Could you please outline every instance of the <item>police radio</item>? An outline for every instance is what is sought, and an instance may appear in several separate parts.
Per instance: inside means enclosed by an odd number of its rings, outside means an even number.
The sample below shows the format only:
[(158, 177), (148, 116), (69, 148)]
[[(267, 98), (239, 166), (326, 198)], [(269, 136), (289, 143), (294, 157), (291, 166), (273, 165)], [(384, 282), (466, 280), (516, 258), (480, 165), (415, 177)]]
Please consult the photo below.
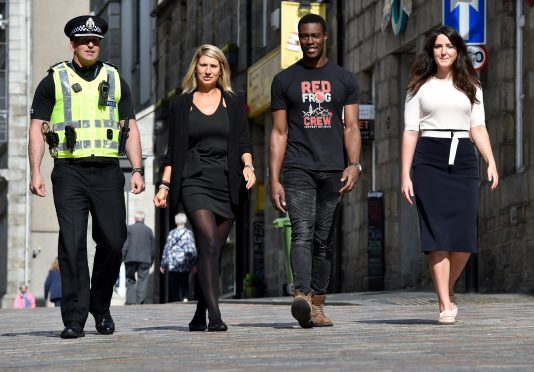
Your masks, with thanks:
[(103, 80), (104, 81), (101, 81), (98, 87), (99, 95), (99, 100), (98, 105), (101, 106), (106, 106), (107, 104), (110, 87), (109, 83), (107, 81)]
[(65, 127), (65, 135), (66, 145), (67, 149), (69, 149), (71, 153), (73, 152), (76, 144), (77, 137), (75, 127), (71, 125), (69, 125)]
[(130, 132), (129, 124), (129, 120), (131, 120), (127, 117), (124, 121), (124, 125), (120, 128), (119, 137), (118, 155), (125, 155), (126, 153), (126, 142), (129, 136), (129, 130)]

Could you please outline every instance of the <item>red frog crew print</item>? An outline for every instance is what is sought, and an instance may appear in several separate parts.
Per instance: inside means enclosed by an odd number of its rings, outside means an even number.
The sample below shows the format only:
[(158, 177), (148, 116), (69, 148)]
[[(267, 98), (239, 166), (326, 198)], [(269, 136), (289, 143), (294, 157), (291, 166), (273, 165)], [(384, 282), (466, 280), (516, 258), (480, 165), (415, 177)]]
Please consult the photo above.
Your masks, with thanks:
[(331, 102), (332, 97), (331, 92), (331, 84), (329, 81), (321, 80), (316, 80), (314, 81), (305, 81), (301, 82), (301, 86), (302, 100), (303, 104), (309, 103), (309, 107), (308, 111), (303, 111), (303, 120), (304, 128), (310, 129), (315, 128), (331, 128), (332, 122), (332, 112), (326, 108), (321, 106), (322, 103), (327, 102)]

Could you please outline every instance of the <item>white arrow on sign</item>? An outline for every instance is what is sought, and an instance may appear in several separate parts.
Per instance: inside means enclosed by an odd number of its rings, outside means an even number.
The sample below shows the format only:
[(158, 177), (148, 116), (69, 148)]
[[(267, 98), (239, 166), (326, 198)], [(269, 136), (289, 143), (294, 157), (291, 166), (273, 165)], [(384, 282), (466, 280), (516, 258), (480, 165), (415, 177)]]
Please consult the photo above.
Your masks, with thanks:
[(479, 4), (478, 0), (451, 0), (450, 4), (451, 4), (450, 12), (452, 13), (456, 7), (459, 7), (459, 33), (465, 41), (470, 38), (469, 35), (470, 26), (469, 7), (472, 6), (478, 13)]

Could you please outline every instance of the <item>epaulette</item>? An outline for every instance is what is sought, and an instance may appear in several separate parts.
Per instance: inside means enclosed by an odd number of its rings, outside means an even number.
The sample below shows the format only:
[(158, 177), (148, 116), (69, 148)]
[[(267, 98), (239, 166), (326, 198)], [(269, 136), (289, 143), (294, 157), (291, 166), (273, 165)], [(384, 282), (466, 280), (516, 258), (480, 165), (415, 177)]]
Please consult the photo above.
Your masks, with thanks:
[(116, 66), (108, 62), (101, 62), (105, 65), (109, 65), (108, 66), (112, 67), (118, 71), (116, 72), (119, 72), (119, 68)]
[(46, 72), (51, 73), (53, 69), (53, 68), (63, 63), (67, 63), (70, 61), (61, 61), (63, 62), (59, 62), (49, 67), (48, 71)]

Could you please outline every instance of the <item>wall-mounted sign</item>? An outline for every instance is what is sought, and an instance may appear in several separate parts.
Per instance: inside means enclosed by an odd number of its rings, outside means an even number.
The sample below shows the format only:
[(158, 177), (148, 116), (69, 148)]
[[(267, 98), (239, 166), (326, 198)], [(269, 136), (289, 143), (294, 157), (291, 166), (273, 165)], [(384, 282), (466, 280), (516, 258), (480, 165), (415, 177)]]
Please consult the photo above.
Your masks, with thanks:
[(405, 31), (404, 30), (406, 26), (408, 20), (409, 12), (407, 12), (405, 6), (404, 1), (400, 0), (393, 0), (392, 5), (391, 14), (392, 28), (394, 35), (398, 35)]
[(479, 71), (483, 69), (486, 65), (488, 60), (488, 53), (486, 48), (482, 45), (467, 45), (467, 51), (475, 69), (475, 70)]
[(381, 28), (383, 32), (385, 32), (391, 20), (392, 31), (396, 35), (403, 33), (412, 10), (412, 0), (385, 0), (382, 13), (382, 21)]
[(270, 103), (270, 93), (271, 83), (275, 75), (281, 70), (280, 65), (280, 48), (277, 48), (266, 55), (259, 60), (247, 70), (247, 104), (249, 109), (248, 116), (254, 118), (259, 116), (269, 109)]
[(486, 5), (485, 0), (443, 0), (443, 24), (454, 28), (462, 37), (467, 45), (471, 45), (482, 44), (486, 44)]
[[(298, 12), (300, 2), (282, 1), (281, 4), (281, 68), (284, 69), (293, 64), (302, 58), (302, 53), (298, 36), (298, 22), (300, 18)], [(326, 4), (315, 3), (311, 3), (311, 13), (320, 15), (326, 19)]]
[(359, 124), (361, 136), (361, 140), (367, 140), (371, 141), (374, 140), (375, 113), (375, 109), (374, 105), (359, 105)]

